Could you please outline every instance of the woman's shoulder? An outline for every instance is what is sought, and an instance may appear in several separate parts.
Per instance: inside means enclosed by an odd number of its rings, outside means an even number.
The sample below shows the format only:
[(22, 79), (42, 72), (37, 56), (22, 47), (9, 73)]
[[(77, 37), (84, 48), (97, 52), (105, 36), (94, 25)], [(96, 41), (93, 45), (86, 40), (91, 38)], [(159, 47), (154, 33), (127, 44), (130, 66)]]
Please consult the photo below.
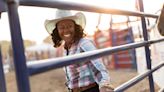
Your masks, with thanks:
[(94, 42), (91, 38), (82, 38), (79, 43), (78, 46), (79, 47), (80, 47), (85, 51), (95, 50), (96, 48)]
[(87, 42), (92, 42), (94, 41), (90, 38), (86, 37), (82, 38), (81, 38), (79, 42), (80, 44), (89, 43)]

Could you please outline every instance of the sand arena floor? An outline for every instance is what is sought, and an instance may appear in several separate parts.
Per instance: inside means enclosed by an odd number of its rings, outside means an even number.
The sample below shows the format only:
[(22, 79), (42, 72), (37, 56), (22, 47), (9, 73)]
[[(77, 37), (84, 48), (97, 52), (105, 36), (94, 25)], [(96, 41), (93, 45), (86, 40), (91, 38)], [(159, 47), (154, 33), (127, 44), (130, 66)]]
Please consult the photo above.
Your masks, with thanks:
[[(30, 77), (30, 82), (31, 92), (67, 92), (67, 87), (66, 89), (64, 82), (65, 84), (65, 74), (63, 70), (64, 69), (55, 69), (57, 70), (52, 70), (47, 72), (36, 75)], [(111, 76), (111, 80), (112, 84), (116, 87), (127, 81), (137, 75), (137, 72), (134, 70), (109, 70), (110, 76)], [(149, 89), (148, 79), (147, 78), (141, 81), (136, 85), (132, 87), (125, 91), (126, 92), (150, 92)], [(15, 78), (15, 73), (13, 72), (9, 72), (11, 73), (7, 73), (6, 76), (7, 92), (17, 92), (17, 88)], [(155, 85), (156, 92), (158, 92), (159, 89), (157, 85)]]

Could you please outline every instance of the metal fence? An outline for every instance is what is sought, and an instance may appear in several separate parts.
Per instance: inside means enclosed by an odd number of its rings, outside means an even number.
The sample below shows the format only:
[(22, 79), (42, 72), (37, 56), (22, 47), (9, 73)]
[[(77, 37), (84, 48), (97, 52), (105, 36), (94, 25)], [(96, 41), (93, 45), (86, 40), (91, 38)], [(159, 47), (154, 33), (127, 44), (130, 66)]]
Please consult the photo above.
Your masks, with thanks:
[[(97, 58), (115, 53), (115, 52), (141, 47), (145, 47), (146, 57), (147, 67), (148, 71), (147, 71), (141, 75), (139, 75), (135, 77), (127, 82), (117, 87), (114, 91), (117, 92), (121, 92), (127, 89), (143, 79), (148, 76), (150, 89), (151, 92), (155, 92), (154, 86), (154, 82), (153, 78), (152, 73), (164, 66), (164, 63), (162, 63), (152, 69), (151, 67), (151, 63), (149, 45), (160, 42), (164, 41), (164, 39), (152, 40), (148, 40), (147, 25), (146, 27), (145, 17), (149, 17), (157, 19), (159, 15), (151, 14), (145, 14), (143, 11), (143, 4), (142, 0), (137, 0), (139, 1), (140, 9), (141, 12), (128, 11), (115, 9), (111, 9), (94, 6), (83, 4), (72, 2), (56, 0), (5, 0), (7, 1), (0, 0), (0, 5), (3, 4), (8, 13), (10, 26), (11, 34), (11, 38), (13, 50), (14, 58), (14, 63), (16, 71), (16, 75), (18, 90), (20, 92), (30, 92), (29, 77), (35, 74), (42, 73), (52, 69), (60, 68), (74, 63), (77, 62), (83, 62), (83, 61), (92, 59)], [(18, 11), (18, 7), (22, 5), (27, 6), (45, 7), (62, 9), (75, 10), (92, 12), (110, 14), (122, 15), (131, 16), (141, 17), (141, 21), (143, 32), (144, 41), (140, 42), (117, 46), (110, 48), (106, 48), (93, 51), (89, 52), (82, 53), (77, 55), (69, 56), (61, 58), (54, 59), (50, 59), (46, 60), (46, 63), (39, 64), (35, 64), (27, 65), (26, 62), (24, 53), (24, 49), (19, 20)], [(0, 80), (1, 85), (0, 86), (0, 92), (6, 92), (5, 87), (6, 89), (5, 84), (2, 66), (1, 64), (0, 69), (0, 73), (1, 75)], [(1, 61), (3, 60), (0, 57)], [(1, 12), (3, 11), (2, 9)]]

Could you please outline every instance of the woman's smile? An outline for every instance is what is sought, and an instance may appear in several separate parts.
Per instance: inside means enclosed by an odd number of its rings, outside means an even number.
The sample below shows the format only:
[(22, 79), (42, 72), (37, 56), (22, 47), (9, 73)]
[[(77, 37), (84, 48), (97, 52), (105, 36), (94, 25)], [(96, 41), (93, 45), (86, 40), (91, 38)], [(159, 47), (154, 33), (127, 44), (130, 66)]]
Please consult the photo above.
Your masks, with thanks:
[(64, 37), (70, 37), (72, 35), (70, 34), (65, 34)]
[(59, 21), (57, 25), (59, 36), (67, 43), (72, 43), (73, 39), (74, 39), (75, 29), (75, 25), (73, 21), (69, 19), (64, 20), (60, 21)]

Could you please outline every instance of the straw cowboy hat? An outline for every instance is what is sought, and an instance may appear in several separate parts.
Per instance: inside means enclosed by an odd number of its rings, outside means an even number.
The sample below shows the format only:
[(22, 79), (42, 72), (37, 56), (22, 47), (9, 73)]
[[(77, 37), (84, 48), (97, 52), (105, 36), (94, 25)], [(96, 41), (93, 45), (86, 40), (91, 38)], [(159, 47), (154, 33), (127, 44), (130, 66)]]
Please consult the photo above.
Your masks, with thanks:
[(164, 3), (163, 5), (163, 9), (162, 7), (161, 14), (160, 14), (158, 19), (157, 26), (158, 30), (161, 35), (164, 36)]
[(68, 10), (57, 10), (56, 13), (56, 18), (52, 20), (45, 20), (44, 24), (46, 29), (49, 34), (51, 34), (54, 29), (55, 27), (56, 29), (56, 24), (60, 21), (66, 19), (70, 19), (75, 21), (77, 25), (78, 24), (81, 25), (84, 30), (86, 23), (86, 19), (83, 13), (79, 12), (74, 15), (72, 15), (72, 13)]

